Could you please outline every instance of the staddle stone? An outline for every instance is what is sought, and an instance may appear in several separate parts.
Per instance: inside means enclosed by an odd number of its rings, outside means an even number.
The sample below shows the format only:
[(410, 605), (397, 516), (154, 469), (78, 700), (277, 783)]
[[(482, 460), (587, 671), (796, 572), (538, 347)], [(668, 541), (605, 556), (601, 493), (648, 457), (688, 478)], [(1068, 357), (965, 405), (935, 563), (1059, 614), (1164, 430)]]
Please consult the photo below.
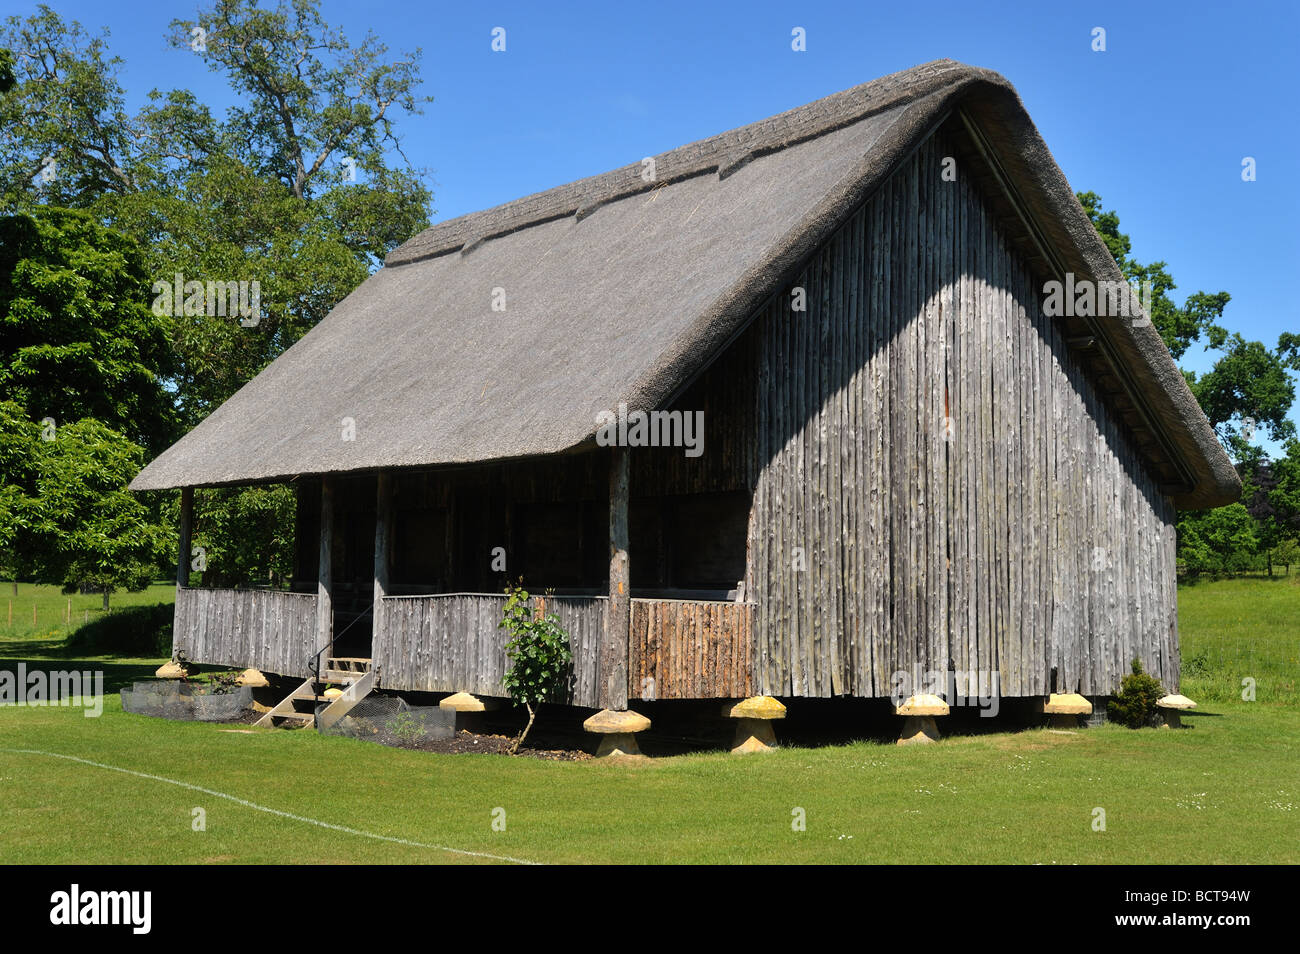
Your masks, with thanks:
[(605, 709), (588, 718), (583, 724), (584, 730), (602, 736), (595, 755), (600, 758), (616, 756), (643, 757), (636, 742), (635, 733), (648, 729), (652, 722), (641, 714), (628, 710), (617, 711)]
[(943, 699), (936, 695), (930, 694), (919, 694), (912, 696), (905, 700), (903, 704), (896, 707), (896, 714), (903, 716), (928, 717), (949, 715), (949, 706)]
[(755, 696), (736, 703), (728, 703), (723, 706), (723, 716), (735, 719), (750, 719), (769, 720), (785, 718), (787, 710), (785, 706), (776, 699), (770, 696)]
[(499, 704), (495, 699), (481, 699), (471, 694), (464, 692), (458, 692), (445, 698), (438, 703), (440, 708), (453, 710), (459, 713), (480, 713), (498, 708)]
[(175, 660), (170, 660), (156, 670), (155, 677), (162, 679), (180, 679), (188, 676), (188, 670)]

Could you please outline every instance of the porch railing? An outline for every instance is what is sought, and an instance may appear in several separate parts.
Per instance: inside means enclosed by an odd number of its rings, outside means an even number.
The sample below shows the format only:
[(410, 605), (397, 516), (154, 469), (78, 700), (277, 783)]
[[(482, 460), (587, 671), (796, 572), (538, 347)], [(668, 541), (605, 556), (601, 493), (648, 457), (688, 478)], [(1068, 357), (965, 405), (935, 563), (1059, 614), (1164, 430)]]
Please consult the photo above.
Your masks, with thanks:
[[(382, 623), (372, 642), (373, 664), (380, 670), (384, 687), (426, 691), (459, 691), (496, 696), (503, 695), (502, 680), (508, 665), (505, 648), (510, 636), (499, 626), (506, 598), (503, 594), (456, 593), (418, 596), (392, 596), (383, 598)], [(574, 674), (568, 703), (595, 707), (598, 654), (607, 598), (587, 596), (533, 597), (534, 603), (544, 603), (546, 611), (557, 615), (570, 638)]]
[[(373, 632), (371, 654), (386, 689), (502, 695), (508, 633), (499, 627), (506, 597), (502, 594), (455, 593), (384, 597), (380, 624)], [(753, 604), (721, 601), (634, 598), (631, 602), (628, 699), (742, 698), (753, 694)], [(316, 596), (282, 591), (179, 588), (176, 598), (174, 644), (191, 661), (238, 667), (251, 666), (270, 673), (302, 676), (317, 647)], [(558, 616), (570, 638), (573, 655), (573, 677), (566, 703), (597, 707), (600, 644), (608, 598), (585, 596), (533, 597)]]
[(629, 698), (648, 700), (731, 698), (743, 698), (753, 695), (753, 603), (741, 602), (632, 598), (629, 646)]
[(265, 672), (298, 676), (316, 648), (316, 595), (282, 591), (255, 589), (214, 589), (178, 587), (174, 612), (173, 647), (194, 662), (256, 668)]

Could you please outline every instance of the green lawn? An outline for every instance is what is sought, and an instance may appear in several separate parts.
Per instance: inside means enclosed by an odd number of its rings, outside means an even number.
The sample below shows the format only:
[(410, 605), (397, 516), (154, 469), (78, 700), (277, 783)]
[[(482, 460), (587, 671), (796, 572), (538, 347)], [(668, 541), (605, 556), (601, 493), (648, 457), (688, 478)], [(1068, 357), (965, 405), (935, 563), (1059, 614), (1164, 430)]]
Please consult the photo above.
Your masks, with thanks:
[(1300, 576), (1269, 578), (1260, 577), (1201, 583), (1179, 588), (1179, 616), (1183, 666), (1183, 692), (1198, 701), (1240, 700), (1243, 678), (1255, 679), (1257, 701), (1277, 701), (1300, 707)]
[[(713, 752), (630, 764), (545, 762), (489, 756), (441, 756), (397, 750), (303, 731), (232, 732), (221, 726), (170, 722), (123, 714), (114, 694), (97, 720), (74, 709), (0, 707), (0, 862), (467, 862), (492, 860), (444, 849), (543, 862), (782, 862), (1113, 863), (1300, 862), (1300, 707), (1294, 703), (1295, 658), (1270, 654), (1296, 650), (1286, 620), (1300, 620), (1300, 586), (1231, 581), (1182, 590), (1185, 653), (1248, 639), (1261, 689), (1253, 704), (1228, 691), (1237, 673), (1206, 670), (1204, 690), (1218, 688), (1221, 701), (1203, 700), (1187, 731), (1127, 730), (1114, 725), (1071, 733), (1032, 730), (949, 738), (934, 746), (906, 748), (865, 743), (740, 758)], [(157, 661), (101, 657), (86, 664), (109, 671), (109, 684), (129, 683)], [(19, 754), (15, 749), (68, 755), (154, 778), (39, 754)], [(206, 831), (191, 830), (195, 807), (206, 811)], [(792, 831), (794, 809), (806, 812), (807, 831)], [(1268, 673), (1276, 673), (1277, 700), (1263, 693)], [(1095, 809), (1105, 809), (1106, 831), (1093, 831)], [(491, 828), (497, 808), (504, 809), (506, 831)], [(32, 654), (10, 650), (5, 666)], [(358, 832), (421, 844), (385, 842)]]
[[(77, 628), (104, 615), (102, 608), (102, 594), (63, 594), (58, 586), (19, 583), (15, 597), (13, 582), (0, 582), (0, 644), (7, 642), (34, 642), (55, 647)], [(125, 607), (175, 602), (175, 584), (155, 584), (140, 592), (118, 592), (110, 594), (110, 612)], [(33, 609), (37, 620), (33, 624)], [(71, 623), (67, 622), (70, 610)]]

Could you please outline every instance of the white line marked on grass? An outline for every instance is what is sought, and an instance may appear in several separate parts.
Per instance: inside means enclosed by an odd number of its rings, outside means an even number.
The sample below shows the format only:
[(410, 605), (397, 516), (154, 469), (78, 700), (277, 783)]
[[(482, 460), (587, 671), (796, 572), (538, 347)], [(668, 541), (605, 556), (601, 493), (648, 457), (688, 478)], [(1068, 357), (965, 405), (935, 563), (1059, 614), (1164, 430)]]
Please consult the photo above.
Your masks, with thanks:
[(538, 865), (542, 863), (512, 857), (460, 849), (373, 833), (325, 822), (264, 806), (221, 792), (189, 783), (64, 754), (40, 750), (0, 748), (0, 753), (37, 755), (67, 760), (144, 779), (166, 783), (226, 800), (251, 809), (284, 818), (347, 834), (386, 842), (523, 865)]

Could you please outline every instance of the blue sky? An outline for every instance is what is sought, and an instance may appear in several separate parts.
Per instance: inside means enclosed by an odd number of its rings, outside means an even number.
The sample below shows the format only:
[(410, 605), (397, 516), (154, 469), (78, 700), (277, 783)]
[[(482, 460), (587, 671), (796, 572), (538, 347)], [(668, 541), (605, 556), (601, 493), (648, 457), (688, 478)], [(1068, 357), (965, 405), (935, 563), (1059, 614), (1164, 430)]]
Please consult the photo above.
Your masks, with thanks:
[[(1117, 211), (1140, 261), (1166, 260), (1182, 295), (1198, 290), (1230, 292), (1226, 325), (1273, 346), (1282, 330), (1300, 331), (1293, 283), (1300, 255), (1300, 138), (1294, 44), (1300, 33), (1300, 3), (1260, 3), (1220, 7), (1196, 3), (796, 3), (570, 3), (558, 9), (544, 3), (324, 2), (324, 15), (356, 41), (370, 28), (393, 50), (423, 49), (424, 91), (435, 98), (423, 115), (400, 120), (405, 152), (415, 165), (430, 168), (438, 221), (599, 172), (759, 119), (899, 69), (945, 56), (996, 70), (1012, 81), (1075, 190), (1097, 191)], [(89, 29), (110, 28), (110, 48), (125, 60), (122, 82), (137, 101), (151, 88), (188, 87), (214, 105), (228, 101), (226, 86), (186, 51), (169, 50), (162, 39), (171, 18), (192, 16), (196, 6), (147, 0), (128, 4), (76, 1), (50, 5)], [(1211, 360), (1197, 346), (1184, 357), (1184, 366), (1204, 371)], [(1246, 155), (1257, 159), (1257, 181), (1242, 182), (1241, 162)], [(506, 52), (491, 51), (492, 29), (506, 29)], [(792, 28), (806, 30), (807, 51), (791, 50)], [(1106, 52), (1093, 52), (1091, 30), (1106, 29)], [(7, 2), (5, 13), (29, 14), (36, 4)]]

